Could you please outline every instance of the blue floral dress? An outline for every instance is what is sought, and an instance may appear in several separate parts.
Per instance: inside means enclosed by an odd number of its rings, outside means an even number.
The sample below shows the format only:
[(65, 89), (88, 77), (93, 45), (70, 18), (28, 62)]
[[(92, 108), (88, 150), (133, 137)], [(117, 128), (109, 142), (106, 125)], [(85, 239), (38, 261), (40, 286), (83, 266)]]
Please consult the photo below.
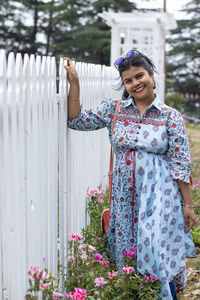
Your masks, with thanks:
[[(186, 257), (195, 257), (196, 253), (191, 234), (185, 232), (186, 227), (183, 215), (183, 200), (177, 180), (190, 183), (190, 155), (186, 130), (181, 114), (176, 110), (161, 103), (157, 96), (141, 118), (132, 96), (128, 99), (121, 101), (118, 111), (112, 139), (112, 144), (115, 155), (115, 161), (113, 177), (111, 213), (110, 225), (107, 233), (109, 249), (112, 260), (116, 262), (120, 270), (122, 266), (123, 251), (129, 251), (130, 247), (137, 247), (137, 270), (142, 274), (147, 275), (151, 274), (158, 277), (162, 283), (161, 298), (167, 300), (172, 300), (169, 286), (169, 282), (173, 280), (177, 290), (184, 288), (186, 284)], [(109, 99), (103, 101), (95, 110), (84, 110), (75, 118), (68, 122), (68, 127), (79, 130), (96, 130), (107, 126), (110, 140), (111, 140), (112, 121), (117, 101)]]

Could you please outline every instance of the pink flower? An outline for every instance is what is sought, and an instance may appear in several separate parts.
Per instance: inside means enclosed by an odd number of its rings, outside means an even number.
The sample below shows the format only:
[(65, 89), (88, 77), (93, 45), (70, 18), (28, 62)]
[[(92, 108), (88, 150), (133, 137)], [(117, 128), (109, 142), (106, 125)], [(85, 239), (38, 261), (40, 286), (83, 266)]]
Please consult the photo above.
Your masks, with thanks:
[(127, 256), (127, 252), (125, 251), (124, 250), (122, 254), (124, 255), (122, 256)]
[(60, 299), (58, 298), (63, 297), (63, 294), (62, 294), (58, 292), (56, 292), (54, 291), (52, 295), (53, 299)]
[(106, 284), (107, 284), (108, 281), (105, 281), (103, 277), (99, 277), (101, 278), (96, 278), (94, 281), (96, 287), (102, 287)]
[(127, 252), (127, 256), (130, 258), (133, 258), (135, 254), (134, 252), (130, 251), (131, 252)]
[(103, 256), (99, 253), (94, 254), (92, 255), (94, 256), (96, 261), (101, 261), (99, 260), (103, 259)]
[(82, 261), (85, 262), (88, 258), (87, 254), (85, 253), (84, 252), (81, 256)]
[(70, 292), (69, 295), (70, 298), (76, 300), (85, 300), (85, 297), (84, 297), (80, 295), (75, 292)]
[(113, 272), (108, 272), (108, 276), (111, 280), (114, 276), (115, 278), (118, 274), (118, 272), (116, 271), (111, 271)]
[(70, 235), (69, 233), (70, 238), (74, 241), (78, 241), (79, 242), (83, 240), (81, 239), (83, 239), (81, 235), (75, 233), (71, 233)]
[(41, 275), (41, 279), (45, 279), (49, 277), (49, 276), (44, 270)]
[(109, 261), (101, 261), (100, 264), (101, 266), (105, 266), (104, 265), (108, 267), (109, 269)]
[(40, 285), (40, 286), (42, 290), (46, 290), (49, 289), (50, 283), (45, 283), (41, 282)]
[(150, 275), (151, 281), (153, 282), (158, 280), (158, 278), (156, 276)]
[(69, 262), (73, 262), (74, 261), (74, 257), (72, 256), (68, 256), (68, 260)]
[(146, 282), (149, 281), (150, 278), (148, 278), (150, 277), (145, 275), (145, 280)]
[(98, 197), (98, 200), (96, 200), (100, 203), (103, 203), (104, 202), (104, 198), (102, 194), (104, 192), (102, 191), (97, 188), (96, 188), (92, 190), (91, 190), (87, 193), (87, 197), (90, 198), (93, 196), (96, 197)]
[(84, 289), (79, 288), (75, 288), (75, 290), (77, 294), (82, 296), (87, 297), (87, 291)]
[(79, 248), (81, 251), (85, 251), (85, 244), (81, 244), (80, 246), (79, 244)]
[(29, 272), (28, 270), (28, 274), (29, 276), (34, 278), (35, 275), (36, 277), (39, 272), (40, 274), (40, 271), (39, 266), (34, 267), (32, 266), (31, 265)]
[(92, 252), (92, 251), (96, 251), (96, 248), (91, 245), (88, 245), (88, 250)]
[(100, 203), (104, 203), (105, 199), (103, 196), (104, 195), (99, 195), (98, 198), (98, 202)]
[(130, 251), (136, 253), (137, 249), (136, 247), (130, 247)]
[(77, 294), (75, 293), (77, 292), (70, 292), (69, 295), (71, 299), (77, 299), (75, 298)]
[(35, 278), (39, 280), (40, 279), (44, 279), (48, 277), (48, 275), (45, 271), (41, 271), (39, 267), (40, 266), (34, 266), (36, 267), (31, 266), (29, 272), (28, 270), (28, 275), (33, 278)]
[(127, 267), (123, 266), (122, 271), (127, 274), (129, 274), (135, 271), (134, 267)]

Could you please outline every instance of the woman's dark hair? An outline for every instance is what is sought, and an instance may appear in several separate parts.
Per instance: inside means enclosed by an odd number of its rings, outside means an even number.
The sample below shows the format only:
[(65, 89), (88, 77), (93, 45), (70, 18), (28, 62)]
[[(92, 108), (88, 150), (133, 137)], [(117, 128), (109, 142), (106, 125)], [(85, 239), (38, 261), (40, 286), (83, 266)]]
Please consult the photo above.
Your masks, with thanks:
[[(124, 85), (124, 83), (122, 79), (122, 73), (125, 71), (129, 69), (133, 66), (138, 66), (142, 67), (151, 75), (153, 71), (156, 72), (156, 70), (155, 66), (151, 60), (146, 56), (142, 53), (136, 50), (135, 50), (133, 54), (130, 58), (124, 58), (124, 59), (117, 67), (121, 80), (120, 86), (119, 89), (121, 89)], [(126, 99), (129, 98), (129, 95), (125, 88), (124, 89), (122, 96), (122, 99)], [(155, 81), (154, 83), (154, 89), (155, 87)]]

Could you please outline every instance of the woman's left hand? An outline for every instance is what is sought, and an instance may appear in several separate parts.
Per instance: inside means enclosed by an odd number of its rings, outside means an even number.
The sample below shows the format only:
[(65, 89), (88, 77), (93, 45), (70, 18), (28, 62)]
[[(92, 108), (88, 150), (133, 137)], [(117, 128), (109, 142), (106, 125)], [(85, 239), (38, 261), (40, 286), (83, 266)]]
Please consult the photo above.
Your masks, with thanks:
[(188, 227), (186, 231), (186, 232), (190, 232), (189, 231), (195, 224), (195, 220), (196, 218), (193, 208), (184, 207), (184, 211), (183, 211), (186, 224), (187, 228)]

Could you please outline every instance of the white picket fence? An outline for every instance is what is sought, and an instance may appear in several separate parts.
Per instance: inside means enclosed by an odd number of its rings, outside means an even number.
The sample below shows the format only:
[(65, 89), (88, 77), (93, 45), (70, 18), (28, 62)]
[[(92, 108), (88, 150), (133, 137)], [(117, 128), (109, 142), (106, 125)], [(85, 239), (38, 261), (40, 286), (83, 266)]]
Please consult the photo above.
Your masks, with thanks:
[[(28, 284), (27, 272), (31, 265), (38, 265), (42, 268), (46, 267), (57, 276), (58, 256), (58, 246), (60, 250), (60, 263), (65, 265), (66, 247), (69, 232), (80, 232), (87, 222), (85, 199), (87, 188), (93, 188), (101, 184), (105, 187), (107, 183), (107, 177), (109, 154), (109, 144), (106, 129), (93, 132), (80, 132), (67, 129), (67, 84), (66, 75), (61, 58), (59, 68), (59, 87), (56, 81), (56, 63), (54, 57), (38, 57), (25, 55), (22, 60), (21, 55), (10, 53), (7, 59), (5, 52), (1, 49), (0, 54), (0, 300), (23, 300)], [(96, 106), (106, 97), (119, 98), (120, 94), (113, 89), (117, 75), (113, 68), (82, 63), (76, 63), (81, 85), (81, 99), (83, 107), (92, 108)]]

